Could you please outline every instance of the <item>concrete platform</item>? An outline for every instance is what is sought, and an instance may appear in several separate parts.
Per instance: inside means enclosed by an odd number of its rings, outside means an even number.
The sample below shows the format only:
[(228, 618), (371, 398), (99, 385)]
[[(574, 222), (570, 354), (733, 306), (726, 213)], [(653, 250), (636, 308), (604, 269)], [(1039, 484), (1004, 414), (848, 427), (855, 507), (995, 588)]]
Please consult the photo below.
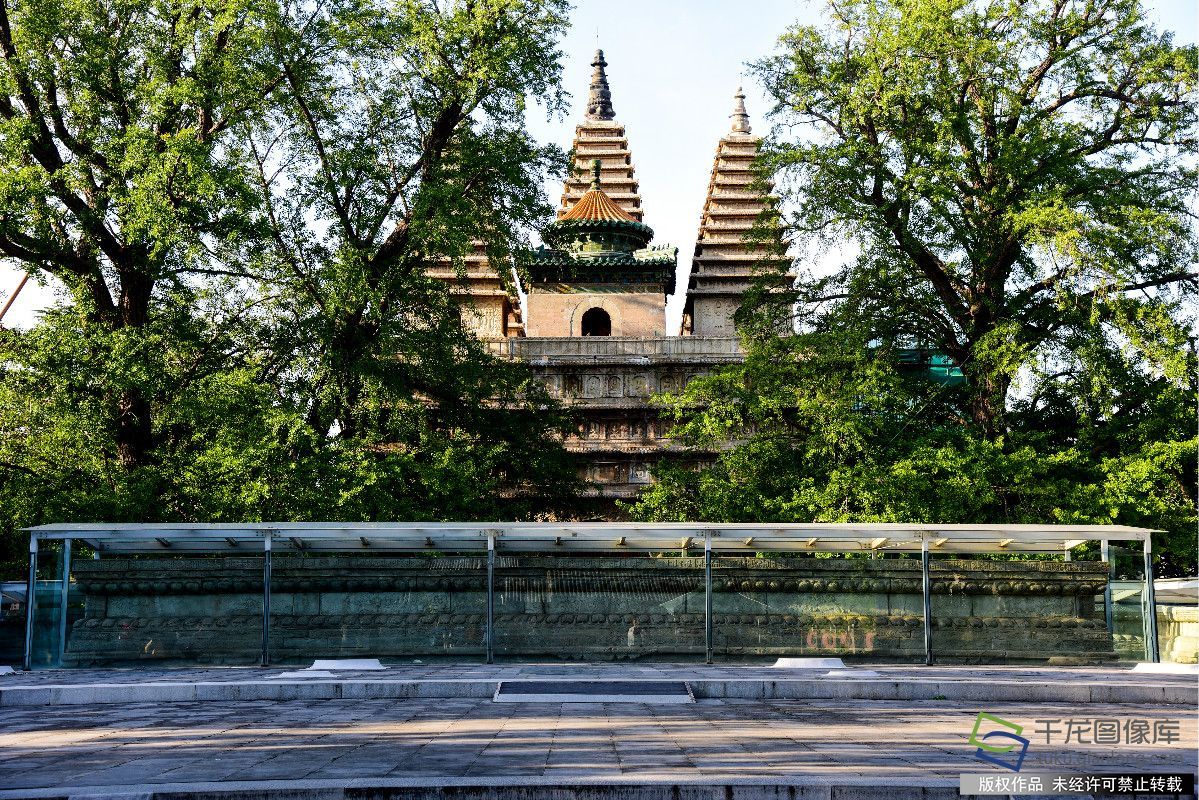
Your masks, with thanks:
[(1193, 676), (1140, 672), (1118, 667), (1061, 667), (871, 666), (826, 673), (809, 669), (785, 669), (767, 666), (652, 664), (623, 665), (452, 664), (446, 665), (396, 665), (384, 670), (317, 672), (309, 676), (280, 667), (258, 668), (57, 670), (0, 676), (0, 707), (116, 704), (371, 699), (494, 698), (501, 681), (538, 680), (619, 681), (685, 681), (696, 699), (942, 701), (1168, 705), (1193, 708), (1199, 706), (1199, 687)]
[[(768, 781), (736, 779), (714, 783), (708, 779), (696, 782), (674, 781), (657, 784), (617, 776), (599, 781), (550, 779), (531, 784), (527, 779), (418, 779), (390, 780), (216, 782), (134, 786), (116, 789), (102, 786), (72, 787), (66, 790), (34, 790), (16, 793), (0, 791), (3, 800), (369, 800), (508, 800), (960, 800), (957, 781), (938, 780), (926, 785), (900, 780), (854, 778), (834, 779), (806, 775), (799, 783), (791, 780)], [(1076, 800), (1092, 800), (1090, 795), (1075, 796)]]
[[(369, 800), (497, 800), (960, 800), (957, 781), (935, 779), (925, 786), (906, 780), (853, 778), (832, 779), (814, 775), (797, 782), (787, 779), (771, 781), (736, 779), (714, 783), (708, 779), (696, 782), (676, 781), (652, 784), (639, 779), (617, 776), (601, 780), (544, 779), (534, 784), (525, 779), (416, 779), (207, 782), (120, 787), (91, 786), (0, 793), (3, 800)], [(1078, 800), (1093, 800), (1088, 796), (1074, 796)]]

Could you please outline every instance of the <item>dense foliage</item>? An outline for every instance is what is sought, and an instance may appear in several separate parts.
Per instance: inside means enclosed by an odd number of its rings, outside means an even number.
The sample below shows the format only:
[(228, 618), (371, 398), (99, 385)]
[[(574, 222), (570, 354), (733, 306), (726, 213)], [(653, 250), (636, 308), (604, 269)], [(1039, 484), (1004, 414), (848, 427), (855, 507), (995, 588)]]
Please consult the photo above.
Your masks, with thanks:
[[(270, 0), (0, 0), (0, 256), (67, 288), (63, 300), (29, 331), (0, 330), (0, 561), (20, 558), (16, 527), (61, 520), (472, 519), (534, 516), (575, 496), (575, 471), (558, 438), (564, 416), (523, 367), (495, 359), (461, 324), (451, 292), (422, 269), (432, 261), (463, 267), (476, 246), (502, 265), (551, 211), (538, 187), (564, 154), (534, 142), (523, 127), (526, 97), (561, 110), (559, 38), (565, 25), (565, 0)], [(1194, 220), (1196, 51), (1152, 30), (1135, 0), (850, 0), (833, 4), (827, 28), (795, 27), (755, 70), (776, 100), (779, 129), (761, 160), (795, 208), (787, 227), (810, 248), (849, 239), (861, 252), (831, 276), (805, 275), (791, 298), (764, 290), (744, 310), (747, 362), (695, 381), (665, 404), (688, 443), (719, 453), (704, 470), (665, 467), (632, 512), (653, 519), (1119, 522), (1167, 529), (1158, 547), (1166, 574), (1195, 572), (1197, 359), (1189, 342), (1196, 285)], [(946, 353), (969, 379), (959, 386), (931, 382), (911, 353)]]
[(65, 299), (29, 331), (0, 331), (0, 515), (10, 558), (21, 550), (15, 527), (63, 520), (470, 519), (529, 515), (573, 494), (575, 472), (557, 437), (563, 418), (526, 369), (493, 358), (462, 325), (448, 287), (425, 276), (424, 265), (437, 260), (460, 268), (475, 236), (500, 264), (551, 211), (540, 190), (543, 173), (564, 160), (558, 150), (536, 146), (522, 126), (527, 95), (560, 109), (558, 40), (566, 23), (562, 0), (247, 2), (240, 0), (116, 0), (105, 2), (0, 2), (0, 255), (67, 287)]
[[(995, 0), (852, 0), (833, 4), (827, 28), (796, 27), (781, 38), (779, 53), (754, 67), (777, 102), (778, 125), (762, 162), (795, 208), (788, 227), (810, 248), (847, 239), (861, 244), (860, 254), (829, 276), (802, 275), (794, 297), (744, 308), (749, 359), (666, 400), (685, 440), (706, 448), (730, 438), (739, 442), (699, 474), (668, 468), (633, 512), (652, 519), (1000, 522), (1114, 522), (1168, 529), (1157, 546), (1167, 574), (1196, 573), (1196, 365), (1191, 332), (1197, 282), (1194, 218), (1196, 52), (1153, 30), (1136, 1), (1050, 0), (1017, 4)], [(947, 354), (966, 376), (966, 385), (942, 387), (902, 365), (911, 348)], [(778, 324), (801, 332), (777, 339)]]

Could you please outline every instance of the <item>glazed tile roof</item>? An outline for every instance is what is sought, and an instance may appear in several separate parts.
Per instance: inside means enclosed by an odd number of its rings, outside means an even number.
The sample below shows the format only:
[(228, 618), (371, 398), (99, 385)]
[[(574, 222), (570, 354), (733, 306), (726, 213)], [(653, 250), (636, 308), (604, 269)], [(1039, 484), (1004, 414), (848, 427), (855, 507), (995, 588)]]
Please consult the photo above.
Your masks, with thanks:
[(572, 208), (559, 218), (563, 220), (602, 221), (613, 221), (638, 222), (635, 218), (626, 212), (601, 190), (593, 188), (587, 191)]

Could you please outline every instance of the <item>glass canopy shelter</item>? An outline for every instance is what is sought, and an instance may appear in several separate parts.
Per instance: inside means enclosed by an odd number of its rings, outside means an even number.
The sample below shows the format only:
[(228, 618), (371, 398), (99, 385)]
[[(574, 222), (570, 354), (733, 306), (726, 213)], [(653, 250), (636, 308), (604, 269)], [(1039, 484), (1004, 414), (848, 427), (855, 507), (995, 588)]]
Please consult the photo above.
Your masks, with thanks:
[[(565, 639), (574, 625), (585, 639), (619, 631), (620, 644), (608, 646), (603, 657), (628, 658), (686, 652), (711, 663), (715, 649), (722, 655), (786, 653), (786, 641), (854, 650), (872, 645), (875, 624), (922, 628), (923, 663), (934, 662), (934, 626), (961, 640), (981, 605), (961, 605), (961, 596), (1004, 595), (991, 603), (1006, 617), (1018, 617), (1035, 594), (1046, 604), (1069, 592), (1066, 574), (967, 573), (954, 558), (994, 554), (1055, 554), (1069, 562), (1072, 547), (1101, 540), (1105, 562), (1117, 542), (1140, 542), (1144, 582), (1139, 594), (1146, 659), (1157, 660), (1150, 529), (1121, 526), (702, 523), (361, 523), (316, 522), (236, 524), (56, 524), (31, 528), (24, 668), (82, 664), (81, 648), (96, 662), (123, 641), (125, 656), (168, 655), (165, 638), (202, 650), (202, 642), (236, 638), (230, 633), (163, 633), (201, 616), (209, 628), (240, 619), (239, 636), (254, 618), (257, 662), (267, 666), (279, 648), (326, 647), (331, 634), (341, 648), (369, 648), (374, 628), (409, 626), (414, 647), (428, 648), (434, 639), (445, 656), (499, 658), (583, 652)], [(299, 641), (297, 630), (314, 630), (333, 624), (322, 645)], [(1112, 595), (1102, 575), (1106, 629), (1112, 631)], [(193, 608), (183, 615), (170, 604), (171, 596), (186, 597)], [(75, 654), (67, 651), (73, 625), (81, 631)], [(555, 644), (529, 644), (536, 630)], [(823, 607), (804, 599), (819, 591)], [(959, 564), (953, 575), (938, 564)], [(940, 622), (933, 603), (944, 603)]]

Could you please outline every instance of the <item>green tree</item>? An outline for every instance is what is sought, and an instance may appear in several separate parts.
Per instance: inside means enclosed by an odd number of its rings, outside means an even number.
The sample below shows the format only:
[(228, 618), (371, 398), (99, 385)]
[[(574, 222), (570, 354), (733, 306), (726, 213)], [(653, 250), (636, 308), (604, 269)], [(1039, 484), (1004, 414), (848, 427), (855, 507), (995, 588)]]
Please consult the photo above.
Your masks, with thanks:
[(1193, 433), (1193, 392), (1161, 385), (1151, 375), (1126, 373), (1127, 392), (1153, 394), (1152, 408), (1126, 415), (1104, 414), (1094, 420), (1030, 396), (1013, 406), (1011, 432), (996, 440), (988, 439), (963, 412), (970, 405), (967, 387), (936, 384), (921, 368), (903, 366), (903, 349), (866, 326), (752, 340), (745, 362), (692, 381), (680, 395), (660, 399), (665, 413), (676, 421), (672, 434), (693, 448), (717, 453), (712, 464), (700, 470), (669, 464), (658, 470), (656, 482), (629, 509), (636, 518), (661, 521), (862, 522), (1129, 524), (1166, 530), (1155, 545), (1161, 576), (1188, 575), (1196, 572), (1196, 498), (1197, 440)]
[[(831, 4), (827, 28), (795, 27), (780, 39), (779, 53), (754, 65), (776, 103), (777, 133), (766, 145), (762, 170), (774, 175), (792, 210), (788, 227), (810, 247), (855, 240), (861, 252), (830, 276), (803, 275), (793, 296), (754, 294), (739, 314), (748, 359), (662, 400), (684, 442), (718, 452), (712, 465), (696, 472), (668, 466), (631, 512), (652, 519), (831, 521), (1120, 523), (1166, 529), (1156, 546), (1163, 574), (1195, 574), (1197, 361), (1186, 336), (1193, 327), (1196, 239), (1188, 207), (1194, 188), (1196, 52), (1153, 30), (1137, 2), (1072, 0), (1019, 3), (946, 0), (853, 0)], [(969, 380), (941, 387), (904, 362), (914, 349), (948, 354)], [(777, 337), (780, 318), (802, 333)]]
[[(274, 325), (264, 343), (278, 365), (271, 378), (302, 408), (313, 431), (397, 457), (400, 452), (444, 453), (440, 475), (455, 491), (429, 490), (448, 498), (461, 490), (457, 513), (469, 513), (470, 499), (497, 495), (498, 481), (560, 495), (573, 485), (565, 454), (555, 436), (562, 422), (546, 392), (525, 368), (490, 357), (462, 321), (443, 283), (425, 274), (430, 264), (449, 263), (464, 275), (467, 256), (479, 249), (506, 281), (515, 252), (529, 246), (528, 234), (552, 212), (540, 188), (543, 175), (565, 163), (561, 150), (536, 144), (525, 129), (526, 96), (543, 98), (551, 112), (562, 110), (558, 40), (567, 23), (563, 0), (497, 0), (444, 3), (407, 0), (396, 3), (345, 2), (289, 7), (285, 31), (302, 31), (316, 43), (282, 36), (271, 43), (283, 80), (273, 126), (252, 133), (250, 141), (265, 202), (263, 220), (270, 242), (259, 263), (273, 292)], [(462, 472), (456, 479), (446, 471), (455, 464)]]
[[(93, 341), (133, 350), (152, 346), (154, 335), (146, 333), (164, 299), (185, 294), (196, 277), (222, 269), (221, 251), (237, 248), (252, 200), (251, 183), (229, 134), (232, 128), (254, 118), (280, 75), (261, 59), (268, 24), (257, 3), (240, 0), (116, 0), (112, 2), (4, 2), (0, 2), (0, 254), (34, 273), (51, 275), (68, 288), (72, 302), (95, 329)], [(106, 427), (111, 429), (119, 463), (130, 469), (145, 465), (156, 440), (151, 399), (136, 380), (117, 380), (105, 386)]]
[(0, 330), (0, 511), (6, 528), (68, 520), (466, 519), (530, 514), (573, 490), (575, 470), (555, 433), (565, 420), (529, 372), (493, 357), (464, 329), (448, 286), (424, 274), (431, 261), (461, 264), (476, 237), (500, 265), (549, 210), (537, 187), (562, 154), (535, 146), (523, 129), (526, 92), (560, 107), (556, 39), (565, 24), (558, 1), (246, 4), (214, 0), (10, 5), (0, 0), (0, 254), (65, 284), (64, 300), (29, 331)]
[(552, 110), (561, 110), (558, 39), (566, 23), (562, 0), (499, 0), (441, 3), (409, 0), (384, 4), (346, 2), (298, 7), (284, 29), (309, 33), (317, 43), (280, 39), (273, 44), (284, 79), (276, 123), (252, 138), (266, 205), (265, 221), (273, 246), (262, 259), (287, 327), (272, 347), (306, 361), (293, 390), (303, 396), (314, 429), (352, 439), (379, 435), (378, 392), (413, 395), (435, 376), (421, 373), (433, 354), (446, 355), (445, 340), (465, 349), (470, 338), (447, 322), (458, 315), (438, 283), (424, 275), (428, 265), (444, 260), (461, 268), (478, 240), (502, 276), (514, 250), (527, 246), (527, 234), (551, 213), (539, 185), (546, 170), (559, 166), (564, 157), (558, 148), (537, 146), (524, 128), (525, 95), (546, 97)]
[(970, 377), (970, 417), (991, 440), (1005, 433), (1009, 391), (1020, 369), (1052, 358), (1098, 327), (1107, 343), (1122, 338), (1156, 351), (1179, 379), (1177, 304), (1196, 290), (1196, 241), (1188, 207), (1194, 188), (1196, 48), (1178, 46), (1148, 23), (1138, 0), (1039, 0), (1027, 4), (998, 0), (852, 0), (832, 4), (827, 28), (796, 26), (780, 39), (780, 51), (753, 68), (775, 100), (782, 131), (809, 131), (803, 138), (776, 139), (768, 146), (768, 168), (779, 170), (796, 210), (792, 222), (799, 235), (844, 237), (862, 243), (863, 256), (824, 281), (808, 283), (802, 299), (805, 312), (825, 302), (865, 308), (886, 324), (898, 314), (911, 332), (953, 358)]

